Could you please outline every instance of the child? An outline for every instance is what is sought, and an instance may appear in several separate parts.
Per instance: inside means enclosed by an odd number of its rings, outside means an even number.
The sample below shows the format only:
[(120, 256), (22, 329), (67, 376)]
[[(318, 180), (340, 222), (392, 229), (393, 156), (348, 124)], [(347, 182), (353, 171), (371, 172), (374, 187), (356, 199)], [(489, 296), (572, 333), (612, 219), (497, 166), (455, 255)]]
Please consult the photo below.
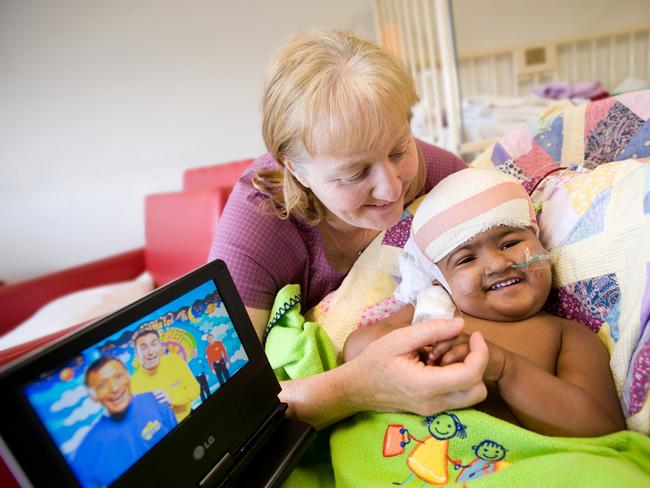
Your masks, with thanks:
[[(441, 284), (449, 293), (457, 312), (464, 319), (464, 333), (452, 340), (432, 345), (423, 355), (426, 362), (443, 365), (462, 360), (468, 352), (468, 334), (479, 331), (487, 341), (491, 355), (483, 378), (488, 390), (488, 398), (475, 408), (540, 433), (559, 436), (599, 436), (626, 428), (609, 366), (607, 351), (596, 335), (583, 325), (547, 314), (542, 309), (551, 288), (551, 269), (547, 254), (537, 237), (538, 231), (532, 202), (522, 186), (514, 179), (498, 171), (472, 168), (450, 175), (437, 185), (422, 201), (413, 220), (410, 237), (400, 261), (403, 278), (395, 297), (407, 302), (417, 298), (417, 322), (422, 318), (422, 305), (443, 304), (446, 294), (441, 287), (431, 288), (432, 284)], [(360, 353), (369, 342), (411, 321), (415, 310), (410, 304), (388, 318), (356, 331), (347, 339), (343, 359), (348, 360)]]

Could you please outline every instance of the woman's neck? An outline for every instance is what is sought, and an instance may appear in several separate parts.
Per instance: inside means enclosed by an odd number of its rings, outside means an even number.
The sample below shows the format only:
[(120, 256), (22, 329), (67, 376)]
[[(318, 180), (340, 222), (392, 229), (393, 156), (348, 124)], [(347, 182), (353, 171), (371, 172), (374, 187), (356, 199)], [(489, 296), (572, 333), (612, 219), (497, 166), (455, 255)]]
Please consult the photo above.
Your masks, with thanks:
[(332, 268), (340, 272), (345, 272), (349, 271), (356, 260), (379, 232), (373, 229), (366, 229), (352, 226), (338, 219), (334, 226), (327, 221), (323, 221), (319, 226), (319, 229), (325, 257)]

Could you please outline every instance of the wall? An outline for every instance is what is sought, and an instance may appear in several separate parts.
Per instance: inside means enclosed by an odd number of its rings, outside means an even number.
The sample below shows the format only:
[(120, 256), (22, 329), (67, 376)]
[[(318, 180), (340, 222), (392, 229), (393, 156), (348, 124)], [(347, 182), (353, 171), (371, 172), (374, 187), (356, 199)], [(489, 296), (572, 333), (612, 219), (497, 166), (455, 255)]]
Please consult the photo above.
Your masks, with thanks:
[(591, 35), (595, 33), (604, 33), (638, 27), (650, 26), (650, 3), (645, 0), (452, 0), (455, 23), (455, 30), (458, 53), (470, 53), (509, 46), (559, 39)]
[[(289, 1), (159, 0), (1, 0), (0, 11), (0, 280), (12, 282), (143, 245), (143, 198), (147, 193), (178, 190), (184, 168), (254, 156), (261, 152), (259, 100), (265, 64), (283, 39), (297, 28), (310, 25), (338, 26), (373, 40), (372, 0)], [(474, 50), (585, 32), (649, 23), (647, 0), (579, 0), (569, 1), (454, 0), (459, 50)]]
[(29, 0), (3, 0), (0, 4), (0, 276), (0, 280), (15, 281), (143, 245), (143, 197), (148, 193), (180, 190), (182, 169), (259, 155), (264, 149), (260, 134), (259, 101), (266, 63), (286, 36), (300, 27), (314, 25), (337, 26), (374, 40), (371, 0), (329, 0), (325, 2), (302, 2), (298, 0), (251, 1), (175, 0)]

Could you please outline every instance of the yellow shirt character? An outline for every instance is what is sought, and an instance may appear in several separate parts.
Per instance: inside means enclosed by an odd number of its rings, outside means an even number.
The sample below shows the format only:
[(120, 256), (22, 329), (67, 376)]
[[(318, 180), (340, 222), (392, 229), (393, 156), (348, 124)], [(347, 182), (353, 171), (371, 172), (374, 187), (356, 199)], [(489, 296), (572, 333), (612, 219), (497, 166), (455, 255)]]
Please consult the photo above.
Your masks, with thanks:
[(190, 414), (192, 402), (200, 395), (200, 388), (198, 383), (185, 362), (178, 355), (170, 354), (161, 356), (159, 364), (154, 369), (145, 369), (141, 364), (133, 375), (131, 382), (132, 393), (150, 392), (156, 390), (162, 390), (169, 396), (174, 414), (179, 422)]

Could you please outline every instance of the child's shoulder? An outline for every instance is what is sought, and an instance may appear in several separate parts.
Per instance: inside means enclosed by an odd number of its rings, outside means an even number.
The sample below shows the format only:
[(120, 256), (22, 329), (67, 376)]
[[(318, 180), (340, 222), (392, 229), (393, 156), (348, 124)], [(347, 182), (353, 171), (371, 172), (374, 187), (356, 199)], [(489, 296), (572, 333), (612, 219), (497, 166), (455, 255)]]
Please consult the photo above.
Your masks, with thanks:
[(560, 329), (563, 336), (573, 336), (591, 338), (598, 338), (597, 333), (586, 325), (577, 321), (572, 320), (553, 315), (543, 311), (541, 311), (534, 317), (548, 325), (552, 325)]

